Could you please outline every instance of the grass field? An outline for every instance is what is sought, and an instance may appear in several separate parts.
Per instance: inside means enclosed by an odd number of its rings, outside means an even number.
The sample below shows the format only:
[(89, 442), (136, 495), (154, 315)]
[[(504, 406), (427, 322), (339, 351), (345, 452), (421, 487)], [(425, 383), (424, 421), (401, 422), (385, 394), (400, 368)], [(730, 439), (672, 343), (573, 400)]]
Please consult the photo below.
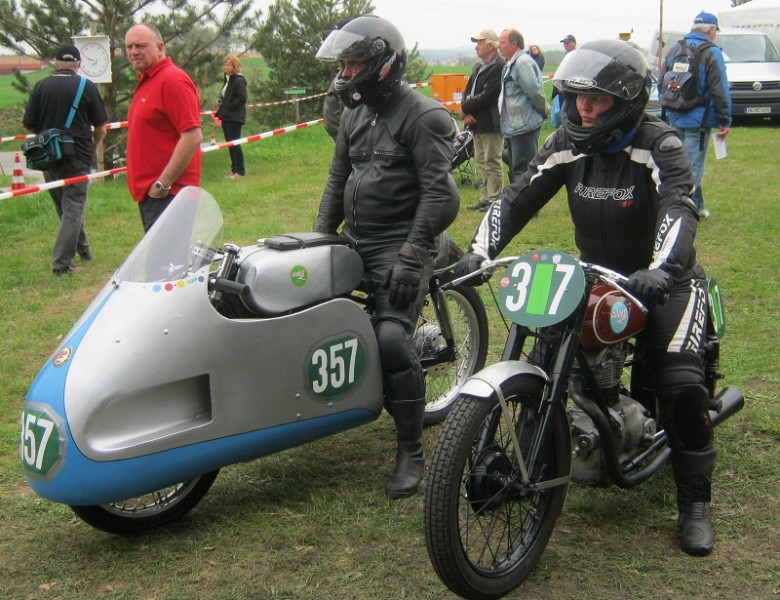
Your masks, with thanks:
[[(422, 519), (422, 493), (396, 503), (386, 499), (381, 488), (392, 467), (394, 426), (386, 414), (370, 425), (261, 460), (225, 468), (202, 503), (180, 523), (138, 536), (117, 537), (91, 529), (64, 507), (36, 497), (25, 484), (18, 452), (18, 421), (25, 394), (38, 370), (96, 293), (142, 236), (140, 218), (122, 177), (91, 186), (86, 224), (96, 258), (74, 278), (52, 278), (49, 255), (59, 223), (46, 193), (0, 201), (0, 238), (3, 242), (0, 287), (0, 598), (176, 600), (181, 599), (452, 599), (433, 572), (426, 553)], [(780, 595), (780, 515), (776, 509), (780, 455), (780, 378), (778, 374), (780, 209), (776, 163), (779, 142), (776, 128), (738, 127), (729, 136), (729, 159), (708, 162), (704, 187), (711, 218), (701, 223), (696, 244), (703, 264), (725, 289), (728, 322), (720, 364), (727, 384), (739, 386), (746, 395), (747, 408), (716, 431), (718, 454), (713, 504), (717, 541), (715, 553), (703, 559), (682, 555), (676, 547), (674, 486), (668, 469), (635, 490), (571, 488), (565, 511), (538, 568), (513, 598), (556, 600), (664, 600), (768, 599)], [(204, 155), (203, 186), (219, 200), (225, 217), (225, 240), (245, 245), (260, 236), (312, 227), (333, 147), (323, 128), (313, 127), (246, 146), (247, 178), (228, 180), (229, 160), (224, 150)], [(507, 253), (541, 246), (574, 251), (570, 222), (560, 193), (512, 244)], [(462, 210), (450, 233), (465, 246), (481, 216)], [(477, 200), (476, 190), (461, 185), (462, 207)], [(492, 328), (493, 357), (502, 343), (502, 329)], [(429, 452), (439, 430), (435, 426), (424, 433)]]

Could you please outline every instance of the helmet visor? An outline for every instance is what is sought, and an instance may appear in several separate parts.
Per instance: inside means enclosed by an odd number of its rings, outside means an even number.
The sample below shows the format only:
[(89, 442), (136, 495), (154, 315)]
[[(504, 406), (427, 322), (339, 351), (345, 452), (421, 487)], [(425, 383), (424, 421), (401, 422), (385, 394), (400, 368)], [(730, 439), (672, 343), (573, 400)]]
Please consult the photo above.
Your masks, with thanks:
[(595, 95), (608, 94), (624, 100), (631, 100), (637, 97), (645, 85), (646, 73), (639, 73), (635, 71), (622, 61), (620, 56), (612, 56), (600, 51), (583, 47), (567, 54), (554, 75), (553, 80), (556, 87), (564, 91), (576, 94)]
[(316, 54), (316, 58), (325, 61), (335, 61), (347, 58), (359, 57), (367, 60), (381, 52), (373, 52), (374, 46), (377, 42), (382, 44), (382, 52), (387, 47), (381, 39), (377, 39), (372, 42), (364, 35), (342, 30), (335, 30), (328, 35)]

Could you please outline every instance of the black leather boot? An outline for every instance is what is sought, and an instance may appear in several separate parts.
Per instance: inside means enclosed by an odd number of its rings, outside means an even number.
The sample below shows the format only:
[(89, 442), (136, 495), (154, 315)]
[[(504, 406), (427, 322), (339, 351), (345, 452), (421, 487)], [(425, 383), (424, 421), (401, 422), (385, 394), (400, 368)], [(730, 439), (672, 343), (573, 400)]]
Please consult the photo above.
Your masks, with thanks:
[(709, 446), (699, 451), (673, 451), (671, 459), (677, 488), (678, 510), (679, 508), (678, 525), (680, 529), (680, 546), (683, 551), (691, 555), (705, 556), (711, 553), (714, 547), (714, 539), (711, 521), (711, 480), (716, 452), (715, 447)]
[(385, 494), (391, 498), (405, 498), (416, 492), (420, 484), (424, 470), (424, 453), (422, 443), (422, 435), (425, 404), (425, 398), (414, 400), (392, 400), (392, 415), (394, 419), (397, 432), (397, 448), (395, 469), (385, 486)]

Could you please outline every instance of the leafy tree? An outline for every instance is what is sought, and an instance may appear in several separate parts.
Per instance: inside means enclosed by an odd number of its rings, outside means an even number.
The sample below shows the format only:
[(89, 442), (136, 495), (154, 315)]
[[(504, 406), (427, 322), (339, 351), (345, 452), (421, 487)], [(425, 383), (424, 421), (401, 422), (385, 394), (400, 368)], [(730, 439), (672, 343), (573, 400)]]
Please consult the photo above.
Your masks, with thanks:
[[(250, 45), (262, 54), (270, 68), (269, 79), (252, 94), (262, 100), (277, 100), (284, 97), (284, 89), (305, 86), (307, 94), (313, 95), (325, 92), (335, 72), (335, 66), (316, 59), (316, 55), (325, 33), (342, 20), (372, 13), (374, 8), (370, 0), (296, 0), (277, 0), (269, 7), (267, 18), (260, 25)], [(408, 53), (407, 79), (414, 82), (423, 80), (427, 64), (420, 58), (416, 46)], [(322, 102), (301, 102), (298, 115), (301, 119), (313, 119), (321, 116)], [(264, 112), (268, 118), (289, 119), (289, 109), (283, 108)]]
[[(235, 32), (239, 32), (239, 40), (245, 40), (249, 24), (260, 17), (260, 12), (250, 15), (252, 0), (134, 0), (22, 0), (19, 4), (14, 0), (0, 0), (0, 44), (21, 54), (41, 59), (52, 58), (61, 44), (70, 41), (73, 36), (99, 34), (108, 36), (112, 60), (112, 84), (102, 84), (101, 91), (110, 121), (125, 118), (129, 100), (135, 88), (136, 78), (124, 55), (124, 34), (135, 23), (152, 22), (160, 29), (166, 44), (166, 53), (181, 67), (187, 71), (201, 90), (212, 83), (220, 75), (223, 55), (230, 46), (229, 40), (236, 40)], [(17, 73), (14, 85), (25, 94), (32, 87), (25, 77)], [(118, 142), (124, 138), (123, 133), (115, 130), (112, 137)]]

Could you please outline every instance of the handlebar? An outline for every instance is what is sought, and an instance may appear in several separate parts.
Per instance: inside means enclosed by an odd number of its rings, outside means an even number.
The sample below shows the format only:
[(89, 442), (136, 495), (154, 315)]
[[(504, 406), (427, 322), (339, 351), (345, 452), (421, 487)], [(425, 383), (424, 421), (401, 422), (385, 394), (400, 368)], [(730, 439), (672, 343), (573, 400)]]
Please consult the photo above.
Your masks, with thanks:
[(217, 277), (210, 277), (208, 283), (208, 288), (209, 292), (216, 291), (236, 295), (243, 298), (249, 297), (250, 291), (250, 287), (228, 279)]
[[(606, 267), (585, 261), (577, 260), (582, 268), (587, 272), (595, 274), (599, 280), (615, 288), (636, 303), (644, 313), (648, 313), (648, 308), (644, 302), (626, 289), (629, 278), (622, 274)], [(484, 277), (487, 272), (490, 276), (496, 268), (511, 265), (519, 256), (506, 256), (495, 260), (485, 259), (478, 270), (450, 281), (442, 285), (442, 289), (450, 288), (475, 277)], [(668, 298), (668, 294), (664, 294), (659, 300), (657, 304), (664, 304)], [(454, 264), (446, 269), (452, 269)]]

